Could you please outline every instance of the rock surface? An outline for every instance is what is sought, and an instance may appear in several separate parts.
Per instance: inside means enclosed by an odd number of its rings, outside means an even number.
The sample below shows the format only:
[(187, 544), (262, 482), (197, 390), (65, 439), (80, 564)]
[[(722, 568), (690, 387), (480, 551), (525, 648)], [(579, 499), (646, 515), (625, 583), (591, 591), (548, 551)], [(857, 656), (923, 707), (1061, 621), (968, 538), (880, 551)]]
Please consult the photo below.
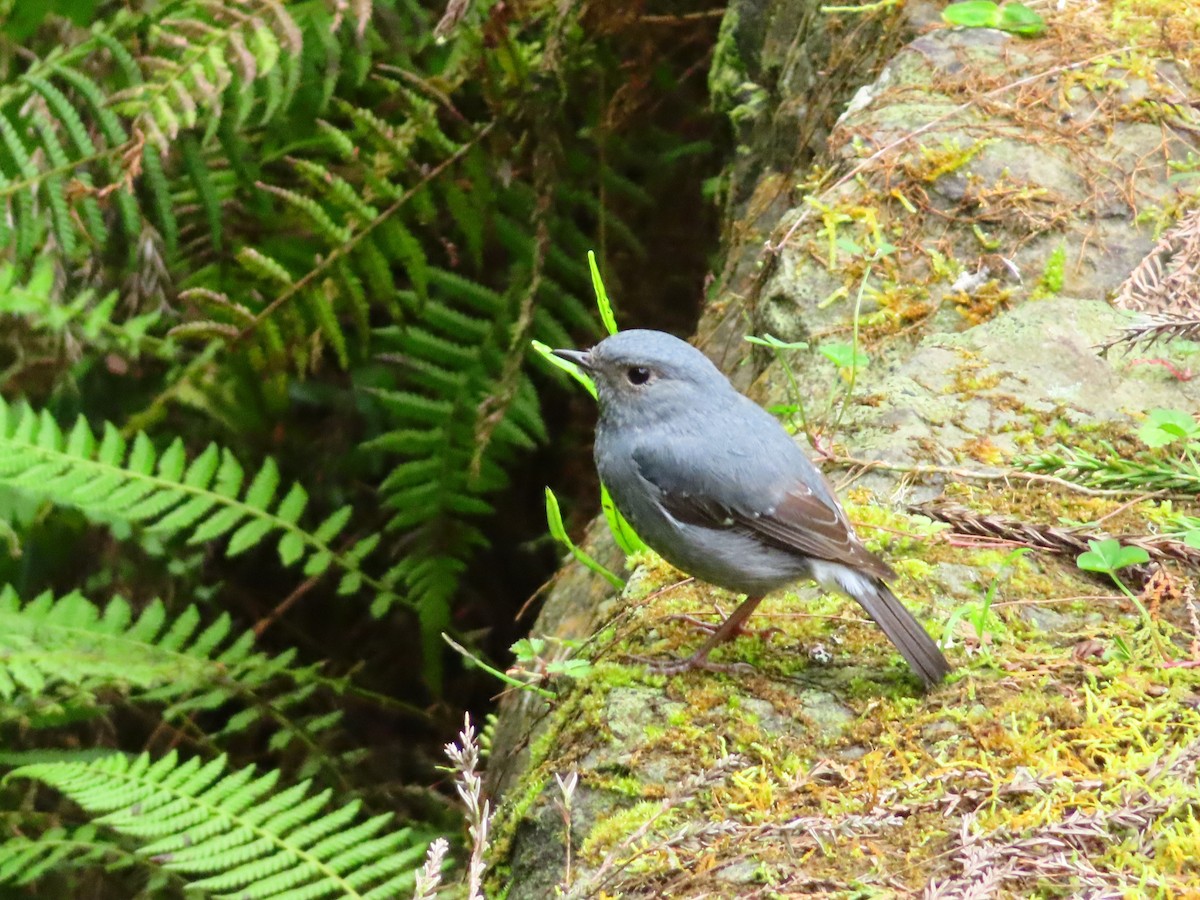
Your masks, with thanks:
[[(900, 20), (815, 18), (812, 6), (757, 2), (732, 5), (712, 84), (747, 143), (734, 166), (727, 262), (697, 340), (751, 396), (795, 419), (798, 398), (861, 535), (898, 569), (897, 591), (947, 644), (957, 670), (946, 685), (925, 695), (899, 658), (854, 605), (805, 585), (769, 598), (749, 624), (772, 632), (741, 637), (716, 655), (751, 667), (745, 674), (654, 677), (631, 656), (681, 654), (699, 640), (680, 614), (711, 620), (736, 599), (685, 579), (650, 553), (636, 558), (623, 595), (575, 565), (566, 567), (533, 632), (583, 640), (592, 670), (547, 701), (527, 693), (510, 696), (496, 734), (491, 783), (504, 802), (496, 826), (497, 871), (511, 898), (575, 897), (1106, 896), (1200, 891), (1194, 812), (1200, 805), (1200, 669), (1189, 663), (1187, 602), (1167, 596), (1157, 613), (1169, 647), (1159, 646), (1111, 583), (1078, 570), (1074, 553), (1011, 554), (1012, 544), (954, 533), (912, 507), (917, 501), (953, 501), (984, 525), (1015, 519), (1046, 531), (1083, 523), (1091, 534), (1146, 530), (1173, 511), (1142, 492), (1111, 496), (1026, 477), (1024, 462), (1046, 451), (1143, 452), (1133, 435), (1148, 408), (1198, 409), (1200, 387), (1140, 358), (1171, 351), (1097, 353), (1129, 320), (1108, 300), (1194, 197), (1195, 179), (1172, 177), (1195, 166), (1198, 139), (1183, 102), (1198, 95), (1200, 15), (1186, 5), (1073, 4), (1050, 18), (1046, 37), (1027, 41), (996, 31), (939, 28), (915, 38), (870, 79), (871, 59), (887, 41), (855, 47), (865, 37), (904, 33)], [(871, 361), (838, 370), (818, 348), (856, 342)], [(813, 345), (776, 356), (743, 343), (748, 332)], [(586, 542), (593, 555), (620, 569), (602, 522)], [(821, 77), (804, 47), (818, 48), (829, 91), (810, 91)], [(863, 86), (835, 125), (828, 114), (850, 98), (856, 77)], [(568, 799), (555, 781), (573, 772), (580, 782)]]

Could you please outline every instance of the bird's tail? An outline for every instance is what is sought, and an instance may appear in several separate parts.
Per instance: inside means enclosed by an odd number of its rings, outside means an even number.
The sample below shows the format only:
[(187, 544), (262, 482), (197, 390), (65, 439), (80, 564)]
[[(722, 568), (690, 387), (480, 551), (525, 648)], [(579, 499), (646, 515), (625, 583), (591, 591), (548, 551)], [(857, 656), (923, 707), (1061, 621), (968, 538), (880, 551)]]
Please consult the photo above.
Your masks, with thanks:
[(880, 627), (905, 658), (911, 667), (921, 677), (927, 688), (937, 684), (951, 671), (950, 665), (934, 641), (912, 614), (883, 582), (861, 578), (854, 586), (856, 590), (848, 592)]

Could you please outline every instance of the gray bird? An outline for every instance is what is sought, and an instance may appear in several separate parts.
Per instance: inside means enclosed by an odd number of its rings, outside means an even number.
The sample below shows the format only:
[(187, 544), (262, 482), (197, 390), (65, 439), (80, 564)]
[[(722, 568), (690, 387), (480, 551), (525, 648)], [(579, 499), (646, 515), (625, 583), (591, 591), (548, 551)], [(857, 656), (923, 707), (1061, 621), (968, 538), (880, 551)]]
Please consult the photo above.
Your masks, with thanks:
[(950, 665), (929, 635), (884, 583), (896, 573), (860, 543), (826, 480), (775, 418), (739, 392), (701, 352), (669, 334), (647, 330), (627, 330), (608, 337), (589, 351), (553, 350), (554, 355), (573, 362), (590, 375), (596, 386), (600, 409), (594, 451), (598, 472), (617, 506), (647, 544), (674, 566), (701, 580), (748, 596), (689, 659), (654, 667), (669, 674), (695, 668), (724, 669), (706, 660), (712, 648), (736, 635), (765, 594), (805, 577), (854, 598), (883, 630), (928, 687), (949, 673)]

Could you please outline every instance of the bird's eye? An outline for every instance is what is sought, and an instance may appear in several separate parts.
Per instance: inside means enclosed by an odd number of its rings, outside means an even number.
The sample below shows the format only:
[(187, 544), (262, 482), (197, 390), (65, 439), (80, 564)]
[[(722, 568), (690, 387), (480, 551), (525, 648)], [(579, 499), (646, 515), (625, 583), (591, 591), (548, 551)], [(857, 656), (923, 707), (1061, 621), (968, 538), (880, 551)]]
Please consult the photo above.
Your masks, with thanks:
[(649, 369), (645, 367), (635, 366), (628, 369), (626, 373), (628, 379), (631, 384), (638, 385), (645, 384), (650, 378), (651, 373)]

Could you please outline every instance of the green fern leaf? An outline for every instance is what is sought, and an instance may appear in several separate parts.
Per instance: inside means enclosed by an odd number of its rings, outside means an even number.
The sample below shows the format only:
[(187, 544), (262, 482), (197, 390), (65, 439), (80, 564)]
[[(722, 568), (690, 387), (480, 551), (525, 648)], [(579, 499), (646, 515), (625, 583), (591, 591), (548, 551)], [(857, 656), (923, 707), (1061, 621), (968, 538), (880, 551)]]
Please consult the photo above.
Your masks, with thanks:
[[(292, 683), (314, 685), (319, 677), (310, 669), (289, 669), (287, 656), (269, 657), (253, 651), (253, 635), (247, 632), (231, 642), (231, 620), (224, 614), (202, 629), (200, 611), (189, 605), (170, 621), (162, 602), (152, 601), (135, 619), (129, 603), (117, 596), (102, 610), (76, 592), (56, 599), (47, 593), (24, 605), (11, 587), (0, 588), (0, 695), (7, 701), (0, 709), (0, 717), (39, 725), (45, 710), (64, 704), (81, 710), (92, 702), (87, 698), (102, 691), (145, 701), (173, 703), (168, 719), (193, 709), (196, 697), (208, 697), (207, 707), (215, 707), (254, 692), (269, 679), (285, 675)], [(266, 711), (252, 706), (251, 715), (260, 719)]]
[(240, 249), (237, 254), (238, 259), (249, 271), (265, 280), (274, 282), (285, 287), (290, 286), (294, 279), (283, 264), (252, 247), (247, 246)]
[[(220, 198), (210, 172), (203, 159), (200, 141), (193, 134), (189, 133), (182, 136), (178, 143), (181, 148), (184, 166), (195, 189), (196, 195), (203, 211), (213, 249), (218, 253), (222, 252), (224, 241), (223, 214)], [(215, 118), (210, 121), (215, 123), (220, 120)]]
[(35, 838), (24, 835), (16, 835), (0, 843), (0, 884), (20, 886), (31, 885), (51, 871), (69, 868), (83, 868), (103, 865), (114, 857), (125, 857), (120, 848), (106, 844), (94, 826), (89, 825), (77, 829), (51, 828)]
[(57, 789), (97, 818), (96, 823), (144, 844), (137, 853), (149, 865), (160, 866), (189, 878), (193, 889), (227, 896), (322, 897), (359, 898), (386, 879), (396, 891), (410, 890), (425, 850), (408, 827), (389, 831), (390, 814), (361, 819), (357, 801), (322, 815), (329, 792), (310, 795), (308, 782), (277, 792), (278, 771), (256, 777), (252, 767), (228, 773), (224, 756), (202, 765), (198, 759), (182, 761), (173, 753), (155, 762), (146, 753), (133, 759), (116, 754), (96, 760), (33, 763), (12, 771), (5, 779), (33, 779)]
[[(26, 187), (18, 187), (14, 192), (8, 189), (10, 182), (5, 178), (4, 193), (14, 193), (15, 219), (13, 225), (16, 236), (15, 253), (17, 258), (24, 260), (30, 257), (38, 241), (39, 225), (34, 212), (33, 193)], [(27, 185), (36, 186), (39, 180), (39, 172), (16, 129), (6, 116), (0, 113), (0, 137)]]
[(59, 141), (54, 122), (36, 111), (31, 118), (40, 138), (41, 147), (50, 165), (49, 170), (41, 175), (42, 195), (50, 210), (54, 235), (64, 256), (68, 259), (73, 258), (77, 243), (76, 228), (71, 218), (69, 206), (66, 196), (66, 185), (62, 173), (70, 171), (72, 167), (65, 150)]
[(277, 501), (280, 477), (276, 463), (268, 458), (247, 486), (244, 470), (235, 455), (210, 444), (190, 465), (178, 440), (160, 456), (147, 436), (139, 431), (128, 445), (115, 427), (106, 422), (102, 439), (98, 443), (88, 426), (80, 419), (66, 436), (48, 413), (10, 407), (0, 399), (0, 484), (79, 510), (97, 522), (137, 524), (162, 537), (180, 536), (193, 546), (231, 535), (225, 552), (232, 556), (258, 545), (271, 534), (279, 534), (278, 553), (286, 564), (305, 562), (304, 571), (309, 576), (326, 571), (331, 565), (359, 575), (353, 582), (385, 595), (387, 604), (401, 601), (390, 589), (361, 570), (364, 555), (376, 545), (359, 543), (349, 554), (335, 551), (331, 545), (348, 523), (353, 511), (348, 505), (334, 512), (311, 533), (298, 523), (307, 502), (307, 492), (295, 484)]
[[(142, 165), (145, 183), (149, 190), (150, 209), (154, 214), (156, 224), (165, 244), (168, 254), (173, 255), (178, 251), (179, 237), (179, 225), (174, 211), (170, 193), (170, 189), (159, 150), (148, 143), (142, 152)], [(131, 240), (140, 237), (140, 220), (139, 231), (130, 235)]]

